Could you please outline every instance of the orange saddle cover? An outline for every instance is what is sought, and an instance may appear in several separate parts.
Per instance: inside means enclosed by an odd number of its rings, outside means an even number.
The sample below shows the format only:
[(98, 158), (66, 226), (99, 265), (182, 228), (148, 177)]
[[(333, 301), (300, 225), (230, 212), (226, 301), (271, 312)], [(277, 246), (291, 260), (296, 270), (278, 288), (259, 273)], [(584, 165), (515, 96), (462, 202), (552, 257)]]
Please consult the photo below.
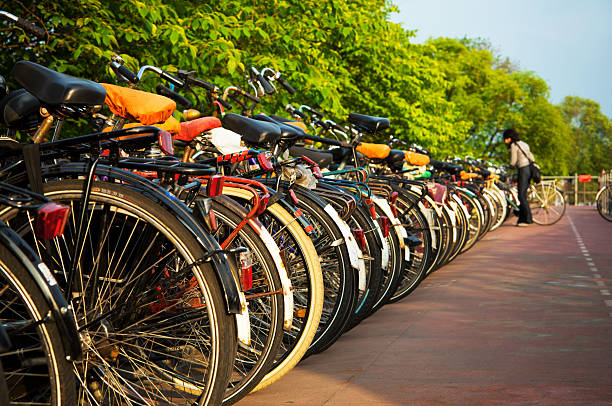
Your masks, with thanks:
[(405, 159), (410, 165), (419, 166), (423, 166), (429, 164), (430, 160), (429, 156), (411, 151), (405, 151)]
[(169, 119), (176, 107), (176, 103), (172, 100), (166, 97), (151, 93), (105, 83), (100, 83), (106, 90), (106, 97), (105, 102), (113, 113), (129, 120), (138, 121), (144, 125), (150, 125), (164, 122)]
[(470, 180), (478, 177), (479, 175), (475, 173), (465, 172), (466, 171), (461, 171), (460, 174), (461, 179), (464, 180)]
[(209, 130), (215, 128), (221, 127), (221, 121), (216, 117), (203, 117), (191, 121), (181, 122), (180, 125), (180, 131), (175, 135), (173, 135), (173, 138), (183, 141), (189, 142), (193, 140), (196, 136), (204, 131)]
[(356, 148), (358, 152), (364, 155), (369, 158), (378, 159), (383, 159), (389, 156), (391, 148), (387, 145), (383, 144), (365, 143), (361, 142)]

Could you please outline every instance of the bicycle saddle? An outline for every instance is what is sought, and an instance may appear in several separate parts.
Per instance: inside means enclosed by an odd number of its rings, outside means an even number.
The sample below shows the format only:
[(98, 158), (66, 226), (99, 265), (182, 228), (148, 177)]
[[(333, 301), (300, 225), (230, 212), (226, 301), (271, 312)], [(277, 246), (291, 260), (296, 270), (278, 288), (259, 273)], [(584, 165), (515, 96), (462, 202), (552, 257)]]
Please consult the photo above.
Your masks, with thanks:
[(37, 127), (42, 118), (39, 113), (40, 105), (40, 101), (30, 93), (24, 89), (19, 89), (10, 93), (0, 101), (0, 116), (4, 124), (8, 127), (17, 127), (21, 129), (25, 125), (31, 127)]
[(384, 144), (367, 143), (361, 142), (356, 148), (356, 150), (371, 159), (383, 159), (388, 157), (391, 151), (391, 149), (388, 145)]
[(274, 145), (281, 139), (281, 130), (277, 124), (269, 122), (256, 120), (232, 113), (228, 113), (224, 117), (222, 122), (224, 127), (236, 133), (240, 134), (245, 142), (257, 146)]
[(88, 106), (101, 105), (104, 103), (106, 92), (102, 86), (94, 82), (88, 80), (77, 78), (57, 72), (29, 61), (20, 61), (15, 64), (12, 71), (12, 75), (19, 84), (44, 104), (51, 105), (84, 105)]
[(332, 154), (327, 152), (311, 148), (294, 146), (289, 149), (289, 153), (293, 156), (297, 157), (304, 156), (314, 161), (321, 169), (328, 167), (332, 162), (333, 158)]
[(359, 131), (369, 133), (374, 133), (378, 131), (381, 131), (390, 127), (390, 121), (386, 118), (376, 117), (354, 113), (350, 113), (348, 117), (348, 121), (356, 127)]
[(386, 162), (392, 170), (401, 170), (405, 159), (405, 155), (404, 151), (398, 150), (394, 150), (392, 149), (386, 159)]

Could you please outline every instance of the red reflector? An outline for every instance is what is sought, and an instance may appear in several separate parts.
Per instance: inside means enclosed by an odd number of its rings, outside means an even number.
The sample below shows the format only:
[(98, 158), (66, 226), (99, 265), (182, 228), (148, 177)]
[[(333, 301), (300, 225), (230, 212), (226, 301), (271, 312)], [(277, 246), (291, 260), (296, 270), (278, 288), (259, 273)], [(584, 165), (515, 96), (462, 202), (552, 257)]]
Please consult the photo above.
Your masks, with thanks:
[(305, 227), (304, 231), (308, 234), (309, 234), (314, 231), (314, 226), (311, 224), (309, 224), (309, 225)]
[(579, 175), (578, 180), (579, 178), (579, 182), (591, 182), (592, 178), (591, 175)]
[(368, 207), (371, 214), (372, 219), (376, 219), (377, 218), (376, 213), (376, 211), (373, 200), (368, 198), (364, 200), (366, 201), (365, 202)]
[(253, 263), (251, 251), (247, 251), (240, 253), (240, 271), (239, 269), (241, 286), (243, 291), (249, 291), (253, 286), (253, 282), (252, 269)]
[(261, 215), (266, 209), (269, 201), (270, 196), (267, 194), (266, 194), (260, 199), (259, 203), (259, 207), (257, 209), (256, 213), (257, 215)]
[(359, 229), (353, 229), (352, 232), (361, 250), (364, 250), (366, 245), (365, 233), (363, 230)]
[(395, 191), (390, 194), (389, 202), (394, 205), (398, 197), (398, 193), (399, 192)]
[(271, 162), (269, 160), (266, 155), (266, 153), (262, 153), (258, 155), (257, 154), (257, 159), (260, 165), (263, 170), (269, 171), (273, 170), (273, 166)]
[(299, 203), (299, 201), (294, 191), (295, 190), (290, 189), (289, 192), (289, 194), (291, 198), (295, 205), (298, 205)]
[(45, 239), (50, 239), (62, 235), (63, 233), (66, 222), (70, 213), (70, 208), (66, 206), (54, 203), (48, 203), (38, 210), (35, 233), (38, 238)]
[(167, 155), (172, 155), (174, 154), (172, 138), (170, 133), (166, 131), (160, 131), (158, 134), (158, 140), (159, 146), (162, 152)]
[(388, 237), (390, 228), (390, 221), (388, 217), (384, 216), (380, 216), (379, 218), (379, 222), (384, 236), (385, 238)]
[(208, 180), (206, 187), (206, 193), (208, 197), (214, 197), (222, 194), (224, 181), (224, 177), (220, 175), (212, 175)]
[(313, 175), (316, 178), (322, 178), (323, 176), (321, 171), (319, 167), (320, 166), (314, 166), (310, 169), (312, 169)]
[(208, 213), (210, 228), (211, 232), (215, 232), (217, 230), (218, 226), (214, 212), (211, 209)]

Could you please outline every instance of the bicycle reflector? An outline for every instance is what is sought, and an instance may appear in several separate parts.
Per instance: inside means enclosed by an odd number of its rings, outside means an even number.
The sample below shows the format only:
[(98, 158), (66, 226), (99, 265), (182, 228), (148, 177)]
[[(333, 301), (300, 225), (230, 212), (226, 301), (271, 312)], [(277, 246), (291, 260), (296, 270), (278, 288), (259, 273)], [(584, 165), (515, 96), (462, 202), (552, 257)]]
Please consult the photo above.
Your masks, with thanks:
[(54, 203), (47, 203), (38, 210), (35, 227), (35, 233), (38, 238), (45, 239), (51, 239), (62, 235), (63, 233), (66, 222), (70, 213), (70, 207)]
[(165, 155), (172, 155), (174, 154), (172, 138), (170, 133), (162, 130), (163, 131), (159, 131), (158, 136), (158, 141), (160, 149)]
[(222, 194), (224, 182), (224, 177), (220, 175), (214, 175), (210, 177), (206, 185), (206, 193), (208, 197), (214, 197)]
[(390, 228), (390, 221), (388, 217), (384, 216), (380, 216), (378, 219), (384, 236), (385, 238), (388, 237)]
[(271, 171), (273, 170), (273, 166), (269, 159), (268, 158), (265, 152), (257, 155), (257, 159), (261, 168), (267, 171)]
[(293, 202), (296, 206), (299, 204), (299, 201), (293, 189), (289, 189), (289, 194)]
[(239, 253), (240, 264), (239, 273), (241, 286), (243, 291), (249, 291), (253, 286), (253, 282), (252, 269), (253, 263), (252, 254), (249, 250)]
[(259, 202), (259, 206), (256, 213), (258, 216), (262, 214), (265, 210), (269, 201), (270, 195), (266, 193), (265, 195), (261, 197)]
[(393, 214), (397, 219), (398, 217), (396, 203), (398, 196), (398, 192), (394, 191), (395, 192), (392, 192), (389, 198), (390, 206)]
[(352, 232), (361, 250), (365, 250), (366, 243), (365, 232), (361, 229), (353, 229)]
[(364, 199), (366, 204), (369, 209), (372, 219), (377, 219), (376, 210), (373, 199), (367, 198), (365, 199)]

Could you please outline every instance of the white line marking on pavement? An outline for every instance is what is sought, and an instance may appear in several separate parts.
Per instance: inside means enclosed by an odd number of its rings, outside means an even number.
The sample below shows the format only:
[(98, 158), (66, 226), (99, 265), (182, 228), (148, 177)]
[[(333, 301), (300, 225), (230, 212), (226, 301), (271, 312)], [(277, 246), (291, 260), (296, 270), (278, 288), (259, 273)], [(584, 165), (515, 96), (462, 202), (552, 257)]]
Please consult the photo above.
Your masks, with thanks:
[(601, 275), (597, 274), (592, 275), (595, 277), (593, 278), (602, 278)]
[(604, 301), (606, 305), (606, 306), (611, 307), (612, 307), (612, 300), (604, 300)]
[(605, 283), (601, 281), (597, 280), (599, 281), (596, 281), (596, 284), (601, 287), (604, 287), (605, 285)]
[(593, 272), (598, 272), (598, 269), (595, 267), (590, 267), (590, 270)]
[(609, 290), (605, 289), (601, 289), (603, 290), (600, 290), (600, 292), (602, 295), (609, 296), (610, 294)]

